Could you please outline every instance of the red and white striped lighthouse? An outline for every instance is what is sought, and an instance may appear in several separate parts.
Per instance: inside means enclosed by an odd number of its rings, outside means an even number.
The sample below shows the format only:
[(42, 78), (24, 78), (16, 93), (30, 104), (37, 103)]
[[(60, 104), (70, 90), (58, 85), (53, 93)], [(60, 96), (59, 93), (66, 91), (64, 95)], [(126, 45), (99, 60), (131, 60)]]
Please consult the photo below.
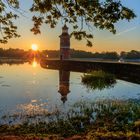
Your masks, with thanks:
[(70, 36), (68, 32), (68, 26), (67, 28), (66, 23), (62, 29), (62, 34), (60, 36), (60, 58), (61, 60), (65, 60), (70, 58)]

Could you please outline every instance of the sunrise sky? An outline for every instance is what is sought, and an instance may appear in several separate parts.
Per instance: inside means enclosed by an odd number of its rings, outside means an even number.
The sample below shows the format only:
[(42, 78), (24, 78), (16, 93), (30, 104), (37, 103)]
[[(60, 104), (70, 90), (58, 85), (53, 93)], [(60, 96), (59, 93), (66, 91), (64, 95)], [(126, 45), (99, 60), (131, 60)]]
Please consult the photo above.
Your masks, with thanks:
[[(140, 4), (140, 0), (122, 0), (122, 3), (126, 6), (134, 10), (137, 16), (135, 19), (130, 21), (131, 22), (123, 21), (119, 21), (116, 25), (117, 32), (116, 35), (114, 35), (108, 31), (106, 30), (101, 30), (94, 28), (93, 27), (93, 32), (94, 38), (92, 42), (93, 42), (93, 47), (91, 48), (87, 47), (85, 41), (79, 41), (72, 39), (71, 40), (71, 48), (82, 50), (84, 50), (94, 52), (99, 51), (97, 52), (108, 51), (118, 51), (116, 52), (125, 51), (136, 50), (140, 51)], [(5, 48), (19, 48), (27, 50), (31, 48), (31, 44), (37, 44), (40, 50), (48, 49), (51, 50), (58, 50), (59, 48), (59, 36), (61, 33), (62, 24), (61, 21), (55, 29), (50, 29), (48, 25), (43, 25), (41, 29), (42, 33), (39, 35), (33, 35), (33, 33), (29, 31), (31, 30), (33, 24), (31, 20), (31, 15), (29, 11), (28, 10), (31, 6), (31, 2), (28, 1), (30, 0), (20, 0), (21, 2), (21, 9), (25, 10), (27, 11), (23, 14), (26, 16), (20, 16), (20, 17), (16, 22), (16, 23), (18, 27), (18, 32), (19, 32), (21, 36), (20, 38), (12, 39), (5, 45), (0, 43), (0, 47)], [(71, 30), (68, 31), (71, 32)]]

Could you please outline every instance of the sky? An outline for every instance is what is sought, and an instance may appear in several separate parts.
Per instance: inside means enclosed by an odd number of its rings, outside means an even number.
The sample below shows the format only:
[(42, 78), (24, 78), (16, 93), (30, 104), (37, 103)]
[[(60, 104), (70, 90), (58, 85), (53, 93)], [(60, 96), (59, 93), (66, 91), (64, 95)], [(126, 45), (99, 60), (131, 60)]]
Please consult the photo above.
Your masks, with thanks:
[[(72, 38), (71, 41), (71, 48), (73, 48), (77, 50), (83, 50), (91, 52), (99, 52), (114, 51), (118, 52), (125, 51), (137, 50), (140, 51), (140, 7), (139, 9), (140, 4), (140, 0), (122, 0), (122, 3), (126, 6), (133, 10), (137, 16), (137, 17), (129, 22), (125, 20), (121, 21), (118, 22), (115, 26), (117, 30), (117, 32), (115, 35), (106, 30), (101, 30), (94, 27), (93, 28), (93, 33), (94, 37), (92, 41), (93, 43), (93, 47), (87, 47), (85, 41), (78, 41)], [(41, 28), (42, 33), (38, 35), (34, 35), (32, 34), (34, 33), (30, 32), (31, 27), (32, 29), (33, 23), (31, 20), (31, 16), (32, 16), (30, 12), (25, 9), (30, 9), (31, 5), (31, 1), (30, 3), (29, 0), (20, 0), (21, 4), (21, 9), (23, 9), (27, 12), (24, 13), (25, 16), (20, 15), (20, 17), (16, 22), (17, 27), (18, 25), (18, 31), (22, 37), (9, 40), (7, 44), (0, 44), (0, 47), (5, 48), (18, 48), (27, 50), (30, 49), (32, 44), (37, 44), (40, 50), (46, 50), (44, 49), (53, 50), (58, 50), (59, 48), (60, 41), (59, 36), (61, 34), (62, 30), (62, 26), (63, 26), (61, 22), (57, 25), (55, 29), (50, 29), (48, 25), (43, 25)], [(71, 30), (68, 31), (71, 32)]]

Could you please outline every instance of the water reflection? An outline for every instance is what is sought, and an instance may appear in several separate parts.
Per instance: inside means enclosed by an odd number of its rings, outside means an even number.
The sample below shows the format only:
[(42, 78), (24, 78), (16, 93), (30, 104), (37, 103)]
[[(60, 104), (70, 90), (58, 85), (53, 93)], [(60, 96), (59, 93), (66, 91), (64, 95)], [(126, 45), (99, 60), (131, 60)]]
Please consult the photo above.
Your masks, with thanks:
[(64, 104), (67, 100), (67, 96), (70, 91), (69, 87), (70, 89), (69, 83), (70, 75), (70, 71), (59, 70), (59, 90), (58, 91), (61, 95), (61, 99)]
[(17, 109), (21, 111), (19, 112), (25, 113), (23, 114), (21, 115), (31, 115), (29, 116), (42, 115), (48, 113), (48, 109), (47, 108), (48, 104), (47, 103), (42, 101), (43, 100), (34, 100), (36, 99), (32, 100), (31, 101), (30, 103), (22, 104), (17, 105)]
[(32, 64), (33, 69), (34, 67), (35, 69), (40, 62), (40, 59), (38, 59), (35, 57), (32, 58), (34, 59), (31, 59), (28, 61), (31, 66)]
[[(85, 74), (81, 77), (81, 82), (89, 91), (89, 89), (94, 90), (99, 89), (97, 90), (102, 90), (107, 89), (112, 87), (113, 88), (115, 86), (116, 82), (115, 76), (109, 73), (106, 73), (102, 71), (94, 71), (94, 75), (96, 72), (96, 74), (94, 77), (93, 75)], [(59, 89), (58, 91), (61, 95), (61, 100), (64, 104), (68, 99), (67, 98), (67, 96), (70, 92), (70, 71), (62, 70), (63, 69), (59, 70)]]
[[(85, 77), (81, 77), (81, 80), (80, 80), (83, 85), (89, 90), (89, 89), (94, 90), (99, 89), (97, 90), (102, 90), (107, 89), (112, 87), (116, 84), (116, 80), (114, 75), (106, 73), (102, 71), (101, 70), (101, 74), (100, 71), (97, 71), (98, 75), (99, 73), (99, 78), (98, 76), (94, 77), (89, 77), (85, 83), (83, 80), (83, 78), (87, 78), (86, 74)], [(59, 89), (58, 91), (61, 95), (61, 100), (64, 104), (68, 99), (67, 96), (70, 92), (70, 71), (61, 69), (59, 69)], [(46, 65), (46, 69), (50, 69), (51, 67), (50, 65)]]
[[(81, 85), (81, 76), (84, 74), (80, 72), (72, 72), (75, 70), (70, 71), (66, 69), (65, 70), (61, 68), (52, 70), (53, 69), (51, 65), (45, 65), (47, 69), (42, 69), (39, 65), (38, 60), (33, 60), (28, 63), (23, 64), (18, 66), (14, 65), (9, 67), (9, 65), (5, 65), (1, 66), (0, 79), (0, 118), (4, 114), (10, 114), (10, 115), (14, 112), (21, 113), (21, 116), (26, 115), (34, 116), (35, 114), (39, 114), (39, 115), (57, 112), (58, 108), (60, 110), (68, 111), (71, 105), (72, 105), (78, 101), (85, 101), (105, 99), (112, 99), (116, 98), (119, 99), (123, 99), (138, 98), (139, 96), (138, 94), (140, 90), (140, 85), (135, 84), (124, 81), (118, 80), (114, 87), (114, 88), (102, 90), (103, 91), (95, 90), (94, 89), (94, 94), (89, 94), (93, 92), (92, 90), (88, 91), (85, 85)], [(24, 69), (24, 73), (20, 71)], [(34, 68), (35, 65), (38, 68)], [(103, 85), (100, 80), (101, 85)], [(65, 105), (62, 104), (65, 103)]]
[(35, 69), (37, 66), (37, 62), (35, 58), (32, 63), (32, 65)]
[(86, 74), (83, 74), (82, 79), (82, 84), (86, 86), (90, 91), (90, 89), (93, 90), (97, 90), (95, 89), (101, 90), (114, 87), (115, 83), (116, 85), (116, 80), (115, 75), (111, 74), (112, 73), (105, 72), (101, 70), (97, 71), (93, 71)]
[(6, 58), (5, 59), (1, 59), (0, 61), (0, 65), (6, 64), (11, 65), (18, 65), (26, 63), (28, 60), (18, 59), (16, 59), (12, 58), (14, 59), (9, 58), (11, 59)]

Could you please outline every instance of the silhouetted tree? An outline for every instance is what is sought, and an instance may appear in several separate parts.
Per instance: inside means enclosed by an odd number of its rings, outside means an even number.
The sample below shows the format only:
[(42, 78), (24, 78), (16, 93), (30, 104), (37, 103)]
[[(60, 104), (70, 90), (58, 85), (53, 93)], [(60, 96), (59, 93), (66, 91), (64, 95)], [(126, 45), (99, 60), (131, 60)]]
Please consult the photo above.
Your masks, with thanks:
[[(31, 30), (34, 34), (38, 34), (41, 33), (40, 28), (40, 26), (44, 23), (50, 25), (51, 28), (55, 28), (59, 20), (62, 20), (72, 25), (74, 31), (70, 34), (73, 36), (78, 40), (80, 40), (84, 38), (87, 40), (87, 44), (88, 46), (92, 46), (92, 42), (88, 39), (94, 38), (92, 34), (87, 32), (86, 30), (86, 26), (88, 27), (90, 32), (93, 25), (98, 28), (101, 29), (106, 29), (113, 33), (116, 33), (116, 29), (115, 29), (114, 25), (117, 21), (125, 19), (129, 21), (130, 20), (134, 18), (135, 16), (134, 12), (128, 8), (122, 5), (121, 1), (119, 0), (103, 0), (105, 1), (99, 0), (33, 0), (32, 6), (29, 10), (35, 14), (32, 18), (34, 25), (32, 29)], [(6, 43), (10, 38), (15, 37), (20, 37), (17, 33), (17, 28), (18, 27), (13, 24), (13, 19), (17, 19), (17, 14), (18, 13), (14, 12), (20, 9), (19, 4), (19, 0), (1, 0), (0, 3), (0, 29), (2, 37), (0, 40), (1, 43)]]
[[(126, 59), (140, 59), (140, 51), (133, 50), (129, 52), (124, 52), (123, 50), (120, 54), (120, 55), (116, 52), (104, 52), (98, 53), (100, 52), (91, 53), (93, 52), (87, 52), (82, 50), (78, 50), (72, 49), (70, 50), (71, 54), (71, 57), (74, 58), (96, 58), (107, 60), (107, 59), (114, 60), (121, 58)], [(11, 48), (7, 49), (0, 48), (0, 57), (3, 58), (1, 57), (18, 58), (24, 58), (28, 59), (29, 57), (29, 59), (34, 57), (35, 56), (38, 58), (44, 57), (49, 58), (59, 58), (59, 55), (60, 51), (58, 50), (44, 50), (40, 52), (38, 50), (35, 55), (34, 52), (31, 49), (27, 51), (20, 49), (15, 49)]]
[(121, 52), (120, 57), (124, 59), (140, 59), (140, 51), (131, 50), (130, 52)]
[(27, 53), (28, 52), (21, 49), (14, 49), (10, 48), (8, 49), (4, 49), (0, 48), (0, 57), (4, 57), (2, 58), (6, 57), (13, 58), (25, 58)]
[(70, 52), (72, 58), (93, 58), (94, 54), (92, 52), (88, 52), (80, 50), (77, 50), (71, 49)]
[(123, 51), (120, 53), (120, 57), (124, 59), (125, 57), (126, 59), (127, 53)]
[(102, 54), (104, 55), (103, 58), (106, 59), (119, 59), (119, 54), (118, 56), (117, 52), (107, 52)]
[(41, 52), (41, 56), (43, 57), (50, 58), (59, 58), (59, 50), (45, 50)]

